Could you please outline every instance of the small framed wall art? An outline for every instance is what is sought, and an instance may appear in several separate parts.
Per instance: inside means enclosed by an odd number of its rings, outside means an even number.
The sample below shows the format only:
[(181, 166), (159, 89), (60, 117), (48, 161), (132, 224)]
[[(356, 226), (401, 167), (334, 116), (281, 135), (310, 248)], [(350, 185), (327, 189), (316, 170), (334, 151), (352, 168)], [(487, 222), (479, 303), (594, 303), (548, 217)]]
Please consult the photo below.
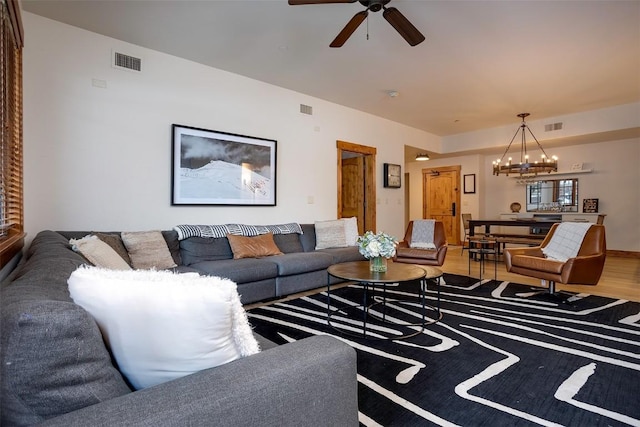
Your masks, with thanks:
[(386, 188), (401, 188), (401, 166), (397, 164), (384, 163), (384, 172), (383, 170), (384, 179), (383, 183)]
[(590, 198), (588, 199), (583, 199), (583, 213), (598, 213), (599, 203), (599, 199), (595, 198)]
[(463, 176), (463, 188), (464, 194), (475, 194), (476, 191), (475, 186), (475, 181), (476, 175), (474, 174), (467, 174)]
[(172, 129), (172, 205), (227, 205), (276, 206), (276, 140), (271, 140), (173, 124)]

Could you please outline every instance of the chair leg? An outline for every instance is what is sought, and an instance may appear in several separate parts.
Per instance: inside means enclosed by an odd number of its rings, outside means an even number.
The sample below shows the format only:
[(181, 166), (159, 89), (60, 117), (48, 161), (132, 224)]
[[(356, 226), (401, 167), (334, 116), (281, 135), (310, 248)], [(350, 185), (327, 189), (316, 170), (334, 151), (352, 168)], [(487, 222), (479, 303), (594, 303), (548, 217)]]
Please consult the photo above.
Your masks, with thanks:
[(552, 295), (556, 295), (555, 281), (549, 281), (549, 294)]
[[(466, 231), (465, 234), (462, 244), (461, 255), (461, 257), (465, 249), (467, 249), (468, 250), (470, 246), (470, 241), (468, 238), (468, 234)], [(465, 242), (467, 242), (467, 246), (465, 248)]]

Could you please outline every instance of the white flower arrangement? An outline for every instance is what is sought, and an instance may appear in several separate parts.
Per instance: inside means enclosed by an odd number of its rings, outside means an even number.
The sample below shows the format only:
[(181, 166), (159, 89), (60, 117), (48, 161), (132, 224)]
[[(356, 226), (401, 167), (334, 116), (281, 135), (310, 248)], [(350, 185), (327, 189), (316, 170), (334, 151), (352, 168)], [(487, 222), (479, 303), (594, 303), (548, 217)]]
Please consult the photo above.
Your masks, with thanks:
[(396, 246), (397, 242), (394, 237), (382, 232), (375, 234), (371, 231), (367, 231), (363, 236), (359, 236), (357, 240), (359, 251), (365, 258), (369, 259), (377, 257), (392, 258), (396, 253)]

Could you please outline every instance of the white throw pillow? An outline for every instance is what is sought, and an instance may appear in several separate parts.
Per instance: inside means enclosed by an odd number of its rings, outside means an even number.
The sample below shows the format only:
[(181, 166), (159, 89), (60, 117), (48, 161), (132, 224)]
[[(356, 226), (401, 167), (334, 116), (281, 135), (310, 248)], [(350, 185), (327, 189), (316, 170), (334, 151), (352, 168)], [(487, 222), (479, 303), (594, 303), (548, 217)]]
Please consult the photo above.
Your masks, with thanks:
[(315, 221), (316, 244), (315, 250), (322, 249), (343, 247), (347, 246), (344, 221), (340, 220), (319, 221)]
[(352, 217), (350, 218), (341, 218), (344, 224), (345, 230), (345, 240), (347, 246), (357, 246), (357, 239), (359, 235), (357, 221), (357, 217)]
[(80, 253), (90, 262), (96, 266), (109, 269), (126, 270), (131, 270), (131, 268), (125, 260), (109, 245), (94, 235), (88, 235), (80, 239), (70, 239), (69, 243), (71, 244), (73, 250)]
[(89, 267), (81, 267), (73, 272), (68, 280), (70, 294), (74, 301), (93, 316), (122, 373), (135, 389), (145, 388), (202, 370), (227, 363), (239, 358), (259, 352), (259, 346), (254, 337), (238, 295), (235, 283), (230, 280), (193, 273), (178, 274), (167, 271), (141, 270), (118, 271)]

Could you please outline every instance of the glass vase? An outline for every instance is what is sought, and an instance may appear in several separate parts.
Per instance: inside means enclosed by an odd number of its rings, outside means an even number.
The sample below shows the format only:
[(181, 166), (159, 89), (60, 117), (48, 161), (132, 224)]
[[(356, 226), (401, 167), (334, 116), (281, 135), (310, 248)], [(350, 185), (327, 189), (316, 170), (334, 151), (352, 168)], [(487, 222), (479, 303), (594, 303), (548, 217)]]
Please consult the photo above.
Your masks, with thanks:
[(373, 272), (382, 273), (387, 271), (387, 258), (379, 256), (378, 257), (374, 257), (369, 259), (369, 263), (370, 271)]

